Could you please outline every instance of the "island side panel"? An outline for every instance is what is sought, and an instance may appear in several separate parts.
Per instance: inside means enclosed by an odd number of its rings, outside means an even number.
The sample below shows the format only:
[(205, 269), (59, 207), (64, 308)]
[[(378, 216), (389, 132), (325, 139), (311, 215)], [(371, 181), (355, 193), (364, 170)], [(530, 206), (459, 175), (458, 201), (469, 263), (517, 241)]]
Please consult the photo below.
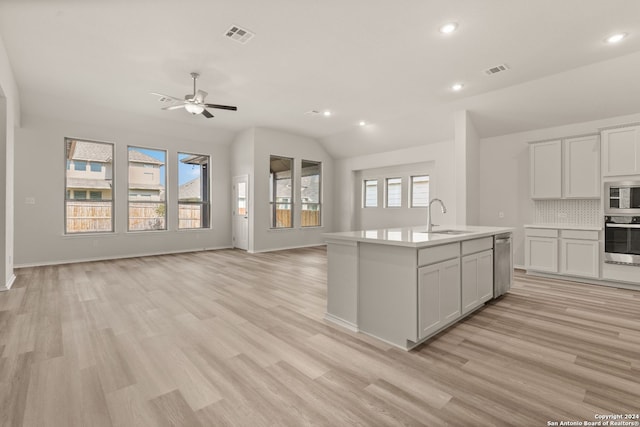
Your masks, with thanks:
[(417, 252), (415, 248), (387, 245), (361, 243), (359, 249), (359, 285), (358, 324), (360, 330), (403, 348), (408, 348), (407, 340), (417, 341)]
[(327, 245), (328, 268), (327, 281), (327, 319), (353, 330), (358, 330), (358, 252), (358, 242), (344, 240), (336, 241), (328, 240)]

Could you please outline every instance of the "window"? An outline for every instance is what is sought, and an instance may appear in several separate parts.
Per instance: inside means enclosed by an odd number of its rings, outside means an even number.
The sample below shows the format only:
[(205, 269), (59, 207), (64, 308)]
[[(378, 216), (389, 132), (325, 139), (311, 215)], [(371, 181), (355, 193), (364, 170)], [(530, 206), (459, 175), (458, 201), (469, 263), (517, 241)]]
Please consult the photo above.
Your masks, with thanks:
[(293, 204), (292, 198), (293, 192), (293, 183), (292, 179), (293, 171), (293, 159), (289, 158), (271, 155), (270, 158), (270, 177), (269, 181), (270, 199), (270, 220), (271, 228), (293, 228), (293, 216), (292, 218)]
[(209, 156), (182, 153), (178, 153), (178, 229), (197, 229), (210, 227), (209, 180)]
[(429, 175), (422, 175), (420, 176), (411, 176), (411, 192), (410, 196), (411, 200), (411, 207), (427, 207), (429, 202)]
[(90, 171), (93, 172), (101, 172), (102, 170), (102, 164), (97, 162), (90, 162)]
[(79, 171), (86, 171), (87, 162), (85, 161), (78, 160), (74, 160), (74, 170)]
[(395, 207), (402, 207), (402, 178), (386, 178), (386, 206), (390, 208)]
[(301, 226), (306, 227), (321, 226), (321, 162), (302, 160), (301, 167), (301, 200), (302, 204), (301, 215)]
[(128, 231), (166, 230), (166, 175), (165, 171), (166, 157), (166, 151), (129, 146), (128, 151), (128, 167), (129, 171), (128, 192)]
[(364, 180), (364, 208), (373, 207), (378, 207), (378, 180)]
[[(112, 162), (114, 150), (113, 144), (71, 139), (66, 137), (65, 142), (65, 233), (70, 234), (93, 232), (113, 232), (113, 191)], [(101, 166), (100, 175), (87, 171), (87, 162), (95, 163)]]

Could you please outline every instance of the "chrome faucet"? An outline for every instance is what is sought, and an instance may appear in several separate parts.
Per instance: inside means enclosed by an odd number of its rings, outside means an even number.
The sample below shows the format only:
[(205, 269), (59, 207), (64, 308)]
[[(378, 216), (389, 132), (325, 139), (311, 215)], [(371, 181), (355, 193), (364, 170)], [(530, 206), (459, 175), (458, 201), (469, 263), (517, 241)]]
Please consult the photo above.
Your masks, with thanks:
[(429, 202), (427, 212), (427, 233), (428, 233), (432, 232), (432, 228), (433, 224), (431, 222), (431, 206), (434, 202), (438, 202), (441, 206), (442, 211), (443, 215), (447, 211), (445, 206), (443, 202), (439, 199), (438, 198), (434, 198)]

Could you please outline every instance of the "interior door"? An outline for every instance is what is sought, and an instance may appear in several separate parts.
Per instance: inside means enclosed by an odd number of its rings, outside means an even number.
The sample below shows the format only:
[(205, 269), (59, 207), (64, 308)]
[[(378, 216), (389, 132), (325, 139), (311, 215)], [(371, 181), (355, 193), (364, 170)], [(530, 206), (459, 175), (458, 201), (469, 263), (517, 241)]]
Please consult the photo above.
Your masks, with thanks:
[(249, 188), (248, 175), (238, 176), (233, 178), (233, 186), (232, 190), (233, 198), (233, 210), (232, 214), (233, 228), (232, 237), (233, 247), (245, 250), (248, 249), (249, 223)]

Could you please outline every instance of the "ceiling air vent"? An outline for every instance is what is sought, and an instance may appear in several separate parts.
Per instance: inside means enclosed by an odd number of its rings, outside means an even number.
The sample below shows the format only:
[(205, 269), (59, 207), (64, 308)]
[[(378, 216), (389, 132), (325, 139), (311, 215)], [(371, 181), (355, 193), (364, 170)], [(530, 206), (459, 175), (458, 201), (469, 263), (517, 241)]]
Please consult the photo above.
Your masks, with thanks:
[(245, 44), (251, 39), (256, 35), (256, 34), (244, 28), (238, 27), (240, 26), (233, 25), (226, 31), (225, 36), (241, 44)]
[(490, 75), (491, 75), (509, 70), (509, 66), (505, 64), (500, 64), (495, 66), (494, 66), (484, 70), (485, 74)]

